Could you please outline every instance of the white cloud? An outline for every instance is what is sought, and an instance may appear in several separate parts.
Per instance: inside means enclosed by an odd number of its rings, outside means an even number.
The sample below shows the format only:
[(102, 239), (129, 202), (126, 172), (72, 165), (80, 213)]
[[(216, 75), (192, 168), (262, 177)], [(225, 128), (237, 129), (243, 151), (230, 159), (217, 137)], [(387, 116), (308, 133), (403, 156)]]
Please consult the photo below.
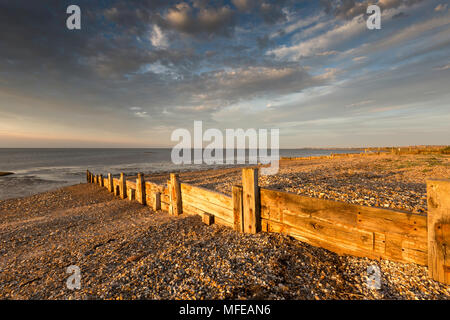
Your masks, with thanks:
[(150, 40), (153, 46), (157, 47), (158, 48), (167, 48), (168, 46), (168, 41), (165, 35), (159, 27), (160, 26), (154, 25), (151, 33)]
[(366, 25), (364, 20), (358, 17), (337, 27), (332, 29), (325, 33), (292, 46), (283, 46), (269, 51), (266, 53), (275, 55), (276, 58), (281, 59), (286, 59), (296, 61), (303, 57), (313, 56), (318, 53), (325, 51), (325, 52), (330, 51), (330, 47), (333, 47), (346, 40), (357, 35), (366, 30)]

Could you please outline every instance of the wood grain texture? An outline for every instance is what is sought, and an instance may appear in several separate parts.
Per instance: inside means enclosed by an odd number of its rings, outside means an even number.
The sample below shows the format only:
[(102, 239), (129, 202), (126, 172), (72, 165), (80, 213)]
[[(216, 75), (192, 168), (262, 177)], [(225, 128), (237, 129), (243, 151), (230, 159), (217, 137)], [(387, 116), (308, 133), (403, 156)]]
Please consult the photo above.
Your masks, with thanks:
[(224, 194), (215, 191), (200, 187), (184, 183), (181, 183), (181, 192), (182, 196), (187, 195), (195, 197), (212, 203), (225, 208), (232, 208), (233, 204), (232, 198)]
[(261, 229), (260, 201), (259, 193), (258, 180), (258, 169), (254, 168), (243, 168), (242, 171), (243, 200), (243, 215), (244, 233), (258, 233)]
[(139, 172), (136, 181), (136, 200), (141, 204), (145, 205), (146, 203), (146, 187), (144, 179), (144, 174), (140, 173)]
[(450, 284), (450, 180), (443, 180), (431, 179), (427, 181), (428, 222), (428, 268), (430, 277), (443, 283)]
[(383, 258), (403, 262), (411, 262), (427, 265), (427, 222), (425, 216), (399, 211), (367, 207), (327, 200), (306, 197), (286, 192), (260, 188), (262, 225), (263, 231), (272, 230), (278, 230), (284, 233), (288, 233), (296, 238), (314, 245), (318, 245), (338, 253), (377, 258)]
[(243, 190), (242, 186), (233, 186), (232, 189), (233, 214), (234, 224), (234, 230), (238, 231), (239, 232), (244, 232), (243, 217)]

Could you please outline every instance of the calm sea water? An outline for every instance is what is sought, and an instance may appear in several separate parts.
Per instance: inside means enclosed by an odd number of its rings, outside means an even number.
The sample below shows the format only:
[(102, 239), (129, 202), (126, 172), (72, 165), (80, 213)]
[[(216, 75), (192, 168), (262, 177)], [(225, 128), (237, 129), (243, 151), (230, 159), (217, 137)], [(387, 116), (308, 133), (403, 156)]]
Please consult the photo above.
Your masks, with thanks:
[[(205, 165), (174, 165), (171, 161), (171, 149), (4, 149), (0, 148), (0, 171), (14, 172), (14, 175), (0, 177), (0, 200), (11, 198), (22, 197), (54, 189), (64, 186), (80, 183), (85, 181), (86, 168), (93, 172), (104, 173), (110, 172), (116, 175), (123, 171), (127, 174), (160, 172), (186, 170), (198, 170), (213, 167)], [(281, 149), (279, 155), (287, 157), (328, 155), (332, 153), (340, 153), (361, 152), (356, 150), (332, 149)]]

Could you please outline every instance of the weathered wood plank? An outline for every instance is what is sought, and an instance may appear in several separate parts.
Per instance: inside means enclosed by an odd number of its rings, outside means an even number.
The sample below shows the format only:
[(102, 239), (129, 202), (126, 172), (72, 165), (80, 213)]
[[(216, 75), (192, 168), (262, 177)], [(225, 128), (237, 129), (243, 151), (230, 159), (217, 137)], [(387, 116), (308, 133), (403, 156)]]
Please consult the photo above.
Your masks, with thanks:
[(136, 189), (137, 187), (136, 182), (130, 180), (126, 180), (126, 185), (127, 189)]
[[(374, 255), (370, 257), (370, 251), (365, 250), (360, 248), (359, 246), (352, 243), (342, 243), (338, 246), (335, 241), (329, 241), (320, 236), (318, 236), (316, 232), (310, 232), (307, 230), (300, 230), (294, 227), (281, 223), (274, 222), (263, 219), (262, 220), (266, 226), (268, 232), (274, 232), (286, 234), (291, 236), (301, 241), (312, 245), (321, 247), (342, 255), (345, 254), (375, 258), (377, 257)], [(370, 246), (370, 240), (367, 244), (367, 246)]]
[(281, 212), (294, 212), (300, 216), (315, 218), (319, 220), (330, 221), (359, 228), (370, 231), (382, 233), (393, 233), (414, 238), (426, 238), (426, 216), (422, 215), (399, 211), (368, 207), (328, 200), (312, 198), (291, 193), (260, 188), (261, 204), (262, 208), (269, 208), (272, 210), (262, 210), (262, 217), (278, 222)]
[(146, 188), (146, 190), (150, 190), (152, 192), (157, 192), (164, 193), (164, 187), (163, 185), (159, 185), (155, 183), (148, 181), (145, 182)]
[(224, 194), (211, 190), (201, 187), (190, 185), (185, 183), (181, 183), (181, 190), (182, 196), (185, 194), (190, 195), (215, 204), (221, 206), (225, 208), (233, 208), (233, 203), (232, 198)]
[(184, 195), (183, 202), (192, 207), (200, 209), (205, 212), (210, 213), (216, 216), (221, 219), (226, 221), (230, 223), (234, 226), (234, 218), (232, 209), (225, 208), (198, 198), (188, 195)]

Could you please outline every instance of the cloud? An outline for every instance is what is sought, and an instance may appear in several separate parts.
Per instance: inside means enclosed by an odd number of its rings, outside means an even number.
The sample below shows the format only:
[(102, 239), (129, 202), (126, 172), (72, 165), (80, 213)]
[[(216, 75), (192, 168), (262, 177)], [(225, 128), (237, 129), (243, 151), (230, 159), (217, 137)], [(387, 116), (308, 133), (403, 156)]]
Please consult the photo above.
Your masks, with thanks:
[(165, 20), (168, 26), (178, 31), (189, 34), (205, 33), (211, 35), (216, 34), (225, 35), (229, 35), (230, 31), (235, 24), (234, 17), (234, 13), (230, 7), (226, 6), (215, 8), (205, 8), (197, 9), (192, 7), (189, 3), (182, 2), (169, 9), (167, 15), (165, 16)]
[(158, 25), (154, 25), (153, 28), (151, 35), (150, 40), (153, 46), (159, 48), (167, 48), (168, 46), (168, 41), (166, 37)]
[(447, 4), (440, 4), (436, 6), (434, 10), (437, 12), (444, 11), (446, 11), (448, 6)]
[[(184, 127), (195, 119), (242, 127), (283, 125), (292, 129), (302, 121), (315, 121), (316, 135), (322, 129), (328, 140), (334, 136), (330, 129), (320, 125), (369, 113), (374, 107), (366, 101), (376, 101), (376, 108), (420, 104), (438, 116), (446, 115), (449, 97), (445, 86), (448, 82), (448, 14), (446, 10), (435, 11), (437, 3), (425, 3), (419, 8), (400, 7), (383, 12), (383, 29), (379, 32), (367, 31), (362, 15), (352, 17), (350, 7), (339, 17), (327, 15), (314, 2), (280, 1), (132, 0), (82, 1), (82, 30), (74, 32), (65, 28), (65, 6), (70, 0), (48, 0), (46, 7), (36, 1), (25, 4), (21, 1), (0, 1), (0, 126), (10, 131), (47, 136), (67, 132), (71, 135), (121, 137), (123, 144), (132, 143), (149, 146), (141, 137), (158, 134), (157, 143), (162, 144), (172, 127)], [(403, 113), (403, 109), (385, 109), (375, 115)], [(389, 19), (400, 12), (408, 14), (401, 19)], [(383, 2), (386, 8), (401, 2)], [(242, 113), (250, 115), (242, 120)], [(343, 129), (351, 132), (352, 126)]]
[(448, 65), (445, 65), (433, 68), (433, 70), (441, 71), (450, 69), (450, 64), (446, 64)]
[(364, 21), (355, 17), (354, 19), (336, 27), (318, 36), (291, 46), (283, 45), (267, 52), (269, 55), (273, 55), (279, 59), (286, 59), (295, 61), (305, 57), (309, 57), (319, 53), (334, 51), (329, 49), (346, 40), (357, 35), (366, 30), (366, 25)]

